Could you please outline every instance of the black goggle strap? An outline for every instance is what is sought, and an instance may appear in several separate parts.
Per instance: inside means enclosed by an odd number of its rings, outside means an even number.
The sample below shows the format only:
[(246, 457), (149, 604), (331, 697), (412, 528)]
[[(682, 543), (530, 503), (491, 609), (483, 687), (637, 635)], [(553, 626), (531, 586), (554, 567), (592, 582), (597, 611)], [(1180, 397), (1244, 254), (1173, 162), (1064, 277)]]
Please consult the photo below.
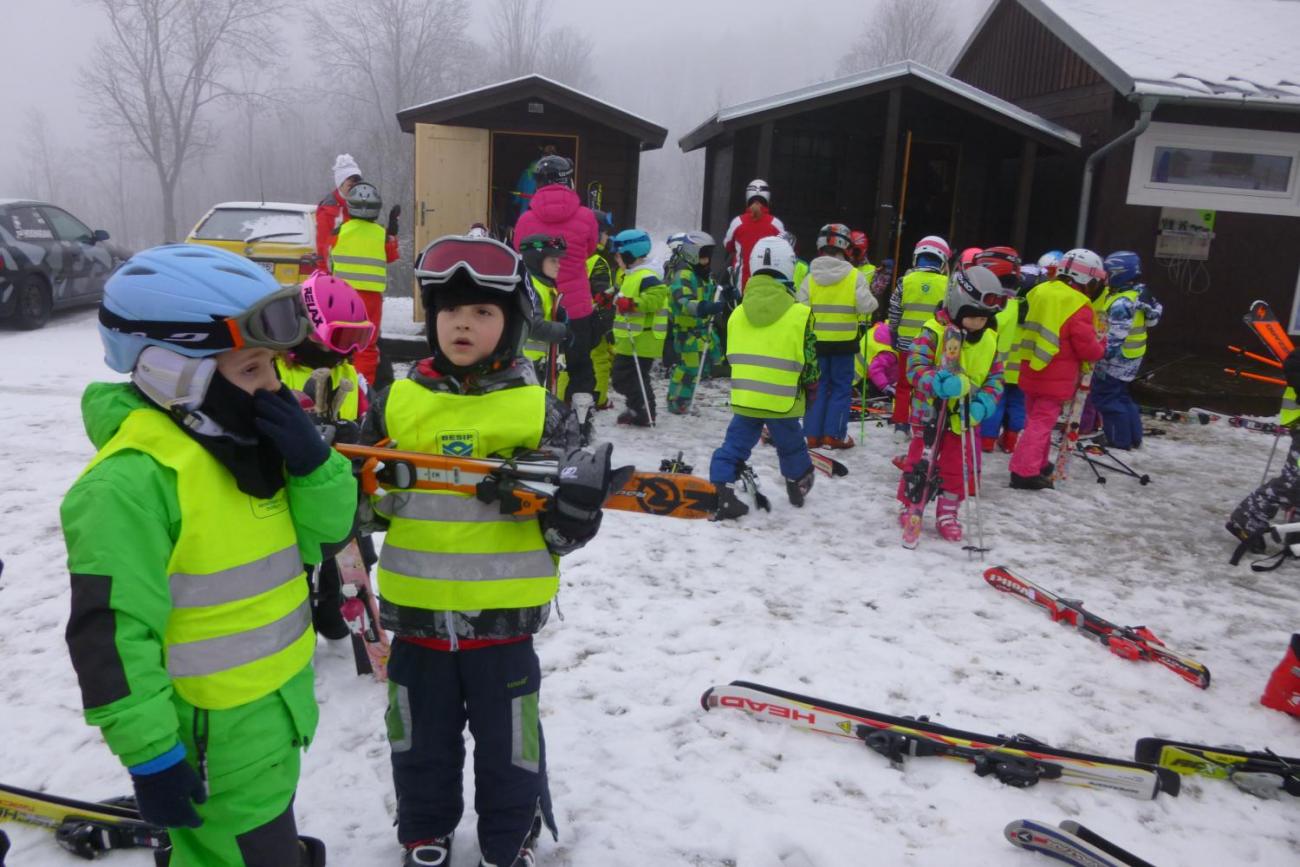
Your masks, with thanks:
[(237, 341), (226, 319), (214, 320), (210, 322), (139, 320), (127, 319), (114, 313), (101, 304), (99, 311), (99, 322), (108, 329), (119, 333), (138, 336), (192, 349), (215, 350), (231, 349), (236, 347)]

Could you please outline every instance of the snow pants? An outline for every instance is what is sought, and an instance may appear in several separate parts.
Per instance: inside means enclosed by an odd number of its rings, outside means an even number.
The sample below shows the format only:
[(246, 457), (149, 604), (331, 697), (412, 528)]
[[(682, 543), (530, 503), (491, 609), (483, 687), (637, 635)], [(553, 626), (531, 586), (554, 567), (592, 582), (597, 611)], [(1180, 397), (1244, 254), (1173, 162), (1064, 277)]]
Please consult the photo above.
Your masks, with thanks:
[(1015, 384), (1005, 384), (1002, 399), (997, 402), (994, 412), (981, 423), (980, 436), (987, 438), (998, 438), (1005, 424), (1006, 430), (1018, 433), (1025, 428), (1025, 394)]
[(358, 372), (364, 375), (368, 383), (375, 383), (380, 360), (379, 341), (382, 323), (384, 293), (377, 291), (361, 291), (357, 293), (362, 299), (368, 318), (375, 326), (370, 342), (354, 356), (353, 362)]
[[(667, 407), (670, 412), (684, 413), (691, 400), (697, 385), (697, 374), (702, 377), (710, 364), (715, 365), (720, 362), (721, 356), (717, 342), (707, 330), (702, 329), (692, 331), (674, 330), (673, 343), (677, 359), (671, 372), (667, 395)], [(706, 366), (701, 367), (701, 354), (707, 350)]]
[(597, 320), (593, 314), (581, 318), (569, 320), (567, 324), (570, 332), (569, 342), (562, 348), (565, 360), (565, 371), (568, 376), (567, 384), (560, 389), (560, 396), (568, 402), (574, 393), (583, 393), (594, 394), (596, 390), (596, 380), (591, 355), (594, 343)]
[[(958, 435), (949, 428), (944, 430), (942, 440), (939, 444), (936, 463), (939, 477), (939, 489), (961, 502), (965, 497), (966, 491), (975, 491), (981, 467), (981, 452), (976, 437)], [(898, 501), (906, 504), (906, 475), (921, 457), (924, 450), (924, 439), (920, 436), (912, 436), (903, 464), (904, 473), (899, 483), (897, 494)], [(963, 443), (966, 447), (965, 463), (967, 480), (964, 487), (962, 483)]]
[(768, 429), (777, 452), (781, 473), (787, 479), (800, 479), (813, 468), (798, 418), (758, 418), (734, 414), (726, 432), (723, 444), (713, 453), (709, 470), (709, 480), (715, 484), (734, 482), (739, 476), (741, 465), (747, 462), (754, 446), (759, 441), (764, 427)]
[(1056, 425), (1065, 402), (1025, 392), (1025, 426), (1018, 440), (1009, 465), (1011, 472), (1017, 475), (1030, 477), (1039, 475), (1049, 461), (1052, 430)]
[(462, 774), (466, 756), (464, 730), (467, 723), (474, 741), (475, 810), (478, 817), (478, 837), (483, 859), (491, 864), (511, 865), (540, 814), (554, 835), (555, 829), (547, 780), (544, 742), (538, 711), (541, 673), (531, 637), (521, 641), (453, 652), (432, 649), (399, 639), (393, 643), (389, 664), (389, 701), (386, 719), (397, 804), (398, 840), (406, 844), (448, 834), (458, 826), (463, 810)]
[(820, 374), (815, 398), (807, 408), (804, 419), (804, 436), (819, 438), (828, 437), (843, 440), (846, 435), (853, 391), (854, 353), (822, 354), (817, 355)]
[(1143, 431), (1140, 411), (1130, 394), (1131, 383), (1109, 376), (1094, 375), (1091, 387), (1091, 402), (1101, 415), (1103, 431), (1110, 446), (1122, 449), (1138, 448), (1142, 443)]
[[(305, 743), (298, 733), (303, 726), (294, 720), (279, 692), (246, 705), (222, 711), (201, 711), (173, 697), (179, 720), (178, 729), (190, 763), (197, 770), (201, 745), (207, 768), (208, 801), (194, 806), (204, 823), (196, 828), (169, 828), (173, 850), (168, 867), (297, 867), (301, 859), (292, 805), (299, 779), (301, 751)], [(310, 667), (300, 677), (313, 678)]]
[[(611, 369), (611, 387), (625, 397), (628, 410), (648, 421), (656, 417), (656, 401), (654, 387), (650, 377), (651, 370), (655, 358), (649, 357), (616, 354)], [(642, 386), (646, 391), (643, 399)]]
[(1280, 509), (1300, 507), (1300, 431), (1292, 434), (1291, 444), (1280, 475), (1266, 482), (1246, 497), (1232, 512), (1231, 520), (1251, 534), (1261, 532), (1270, 525)]
[[(591, 349), (589, 355), (593, 372), (595, 406), (603, 407), (609, 396), (610, 371), (614, 357), (612, 340), (610, 338), (612, 331), (612, 311), (595, 311), (591, 317)], [(558, 376), (558, 388), (560, 395), (568, 392), (569, 375), (567, 368)]]
[(892, 413), (890, 421), (895, 424), (908, 424), (910, 420), (911, 408), (911, 386), (906, 374), (909, 359), (910, 351), (899, 351), (898, 375)]

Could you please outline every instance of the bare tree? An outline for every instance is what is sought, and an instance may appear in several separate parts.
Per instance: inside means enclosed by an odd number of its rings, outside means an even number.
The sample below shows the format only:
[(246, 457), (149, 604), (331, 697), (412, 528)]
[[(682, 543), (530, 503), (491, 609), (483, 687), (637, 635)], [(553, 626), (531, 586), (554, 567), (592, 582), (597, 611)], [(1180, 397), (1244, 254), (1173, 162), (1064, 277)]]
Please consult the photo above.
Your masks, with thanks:
[(571, 27), (560, 27), (545, 34), (537, 69), (544, 75), (578, 89), (589, 89), (595, 81), (591, 63), (592, 43), (587, 35)]
[(846, 75), (905, 60), (912, 60), (942, 71), (956, 52), (956, 32), (949, 22), (950, 14), (939, 0), (884, 0), (864, 24), (852, 48), (841, 57), (837, 65), (837, 74)]
[(39, 191), (36, 195), (43, 195), (47, 201), (54, 202), (58, 199), (58, 187), (56, 180), (59, 159), (57, 151), (52, 141), (47, 115), (38, 107), (32, 107), (25, 113), (23, 143), (20, 148), (20, 152), (44, 186), (43, 191)]
[(493, 59), (492, 67), (496, 81), (538, 73), (580, 89), (588, 88), (595, 82), (591, 64), (592, 44), (589, 36), (578, 30), (567, 26), (553, 28), (549, 26), (551, 9), (550, 0), (495, 0), (494, 10), (489, 21), (490, 49)]
[(225, 80), (230, 67), (238, 63), (258, 64), (277, 53), (268, 19), (279, 9), (273, 0), (93, 0), (108, 16), (109, 34), (97, 43), (90, 63), (82, 70), (81, 85), (95, 102), (96, 119), (103, 127), (124, 134), (152, 165), (162, 197), (162, 232), (165, 241), (176, 240), (175, 196), (177, 183), (189, 159), (215, 142), (215, 131), (207, 117), (213, 103), (237, 93)]

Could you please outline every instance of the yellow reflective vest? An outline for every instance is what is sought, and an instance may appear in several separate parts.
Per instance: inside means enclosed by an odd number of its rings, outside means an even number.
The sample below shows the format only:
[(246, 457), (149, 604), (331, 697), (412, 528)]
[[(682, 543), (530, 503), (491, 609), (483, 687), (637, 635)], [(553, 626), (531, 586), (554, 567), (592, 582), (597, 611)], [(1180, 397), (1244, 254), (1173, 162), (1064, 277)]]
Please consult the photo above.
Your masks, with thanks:
[(1027, 363), (1032, 370), (1038, 371), (1044, 369), (1060, 350), (1060, 330), (1064, 323), (1081, 308), (1088, 304), (1088, 300), (1083, 293), (1058, 280), (1052, 280), (1038, 285), (1029, 291), (1025, 300), (1029, 307), (1027, 315), (1019, 330), (1020, 341), (1016, 351), (1016, 358), (1022, 366)]
[(1300, 407), (1295, 390), (1288, 386), (1284, 391), (1279, 418), (1279, 424), (1286, 427), (1294, 426), (1300, 419)]
[(650, 268), (640, 267), (623, 274), (617, 298), (630, 298), (637, 302), (638, 309), (628, 314), (616, 311), (613, 322), (614, 350), (617, 355), (636, 355), (641, 358), (661, 358), (669, 326), (668, 287), (660, 282), (650, 287), (641, 286), (647, 278), (660, 279)]
[(873, 280), (877, 270), (877, 266), (869, 262), (865, 262), (855, 268), (861, 274), (869, 287)]
[[(972, 393), (981, 387), (987, 379), (993, 364), (998, 357), (998, 335), (991, 329), (986, 328), (981, 331), (979, 340), (972, 342), (968, 340), (963, 341), (960, 356), (961, 373), (969, 379)], [(935, 334), (936, 364), (939, 364), (939, 357), (943, 352), (943, 339), (946, 327), (933, 318), (925, 324), (924, 328)], [(950, 428), (954, 433), (961, 434), (963, 430), (961, 413), (956, 410), (962, 398), (954, 398), (946, 401), (950, 416)]]
[(810, 265), (802, 259), (796, 259), (793, 272), (793, 280), (792, 284), (797, 290), (803, 283), (809, 272)]
[(860, 273), (855, 269), (849, 269), (845, 276), (834, 284), (823, 286), (810, 274), (807, 279), (809, 303), (813, 317), (814, 336), (820, 342), (849, 342), (858, 338), (859, 316), (856, 305), (856, 287)]
[(878, 340), (875, 336), (876, 326), (868, 328), (862, 339), (859, 353), (855, 355), (855, 380), (862, 380), (868, 376), (870, 364), (881, 352), (889, 352), (897, 355), (897, 351), (888, 343)]
[(731, 369), (731, 384), (730, 399), (733, 407), (775, 413), (787, 413), (795, 409), (799, 395), (799, 382), (805, 361), (805, 336), (811, 309), (804, 304), (794, 303), (774, 322), (762, 327), (752, 325), (743, 304), (730, 314), (727, 327), (727, 356)]
[(1135, 289), (1124, 290), (1113, 293), (1107, 287), (1092, 305), (1097, 315), (1108, 320), (1109, 307), (1117, 300), (1123, 298), (1131, 301), (1135, 309), (1129, 333), (1121, 346), (1121, 356), (1130, 359), (1139, 359), (1145, 356), (1147, 345), (1147, 328), (1146, 311), (1138, 306), (1139, 291)]
[(1007, 302), (1004, 309), (998, 312), (995, 317), (998, 340), (997, 344), (999, 357), (1004, 365), (1004, 383), (1010, 385), (1018, 384), (1020, 369), (1020, 359), (1016, 349), (1019, 342), (1019, 315), (1021, 307), (1025, 302), (1019, 298), (1013, 298)]
[[(412, 490), (389, 490), (374, 503), (375, 511), (391, 521), (378, 563), (379, 596), (396, 607), (438, 611), (469, 611), (540, 606), (550, 601), (558, 590), (558, 559), (548, 551), (537, 516), (502, 515), (498, 503), (487, 504), (466, 493)], [(400, 380), (392, 385), (385, 407), (386, 430), (398, 449), (461, 457), (486, 457), (512, 454), (518, 449), (537, 449), (544, 432), (547, 392), (540, 386), (519, 386), (485, 394), (465, 395), (432, 391), (412, 380)]]
[(174, 472), (182, 527), (167, 564), (171, 609), (163, 637), (164, 663), (177, 695), (195, 707), (217, 711), (247, 704), (276, 691), (310, 664), (315, 646), (306, 581), (286, 489), (260, 500), (240, 491), (231, 472), (159, 410), (144, 408), (131, 411), (113, 438), (99, 451), (86, 470), (115, 453), (130, 450), (144, 453)]
[(914, 269), (903, 275), (901, 283), (901, 315), (895, 335), (901, 343), (908, 343), (917, 336), (945, 298), (948, 279), (944, 274), (928, 270)]
[[(352, 384), (338, 412), (338, 418), (347, 421), (357, 421), (359, 416), (359, 396), (360, 388), (359, 375), (354, 365), (350, 362), (341, 362), (331, 369), (330, 384), (331, 394), (337, 392), (342, 382), (347, 379)], [(291, 389), (303, 392), (307, 386), (310, 376), (315, 369), (299, 364), (293, 364), (285, 356), (277, 356), (275, 364), (281, 381)], [(307, 396), (315, 400), (314, 393)]]
[[(553, 321), (555, 317), (555, 312), (558, 293), (554, 286), (549, 286), (544, 282), (533, 275), (529, 275), (531, 285), (537, 296), (540, 312), (544, 320)], [(530, 334), (524, 344), (523, 353), (530, 361), (537, 362), (546, 359), (551, 348), (551, 344), (535, 339)]]
[(352, 217), (341, 225), (336, 242), (330, 253), (331, 274), (347, 282), (358, 291), (384, 292), (386, 285), (386, 273), (387, 261), (385, 228), (377, 223)]

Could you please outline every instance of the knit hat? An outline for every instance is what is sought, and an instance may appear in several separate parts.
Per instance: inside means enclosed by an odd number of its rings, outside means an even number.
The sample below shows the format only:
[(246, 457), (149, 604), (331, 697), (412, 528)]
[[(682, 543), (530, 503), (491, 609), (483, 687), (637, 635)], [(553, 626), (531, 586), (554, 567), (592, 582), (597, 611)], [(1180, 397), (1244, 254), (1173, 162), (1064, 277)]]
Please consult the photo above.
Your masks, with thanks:
[(339, 187), (350, 177), (361, 175), (361, 171), (355, 159), (349, 154), (341, 154), (337, 156), (332, 170), (335, 187)]

